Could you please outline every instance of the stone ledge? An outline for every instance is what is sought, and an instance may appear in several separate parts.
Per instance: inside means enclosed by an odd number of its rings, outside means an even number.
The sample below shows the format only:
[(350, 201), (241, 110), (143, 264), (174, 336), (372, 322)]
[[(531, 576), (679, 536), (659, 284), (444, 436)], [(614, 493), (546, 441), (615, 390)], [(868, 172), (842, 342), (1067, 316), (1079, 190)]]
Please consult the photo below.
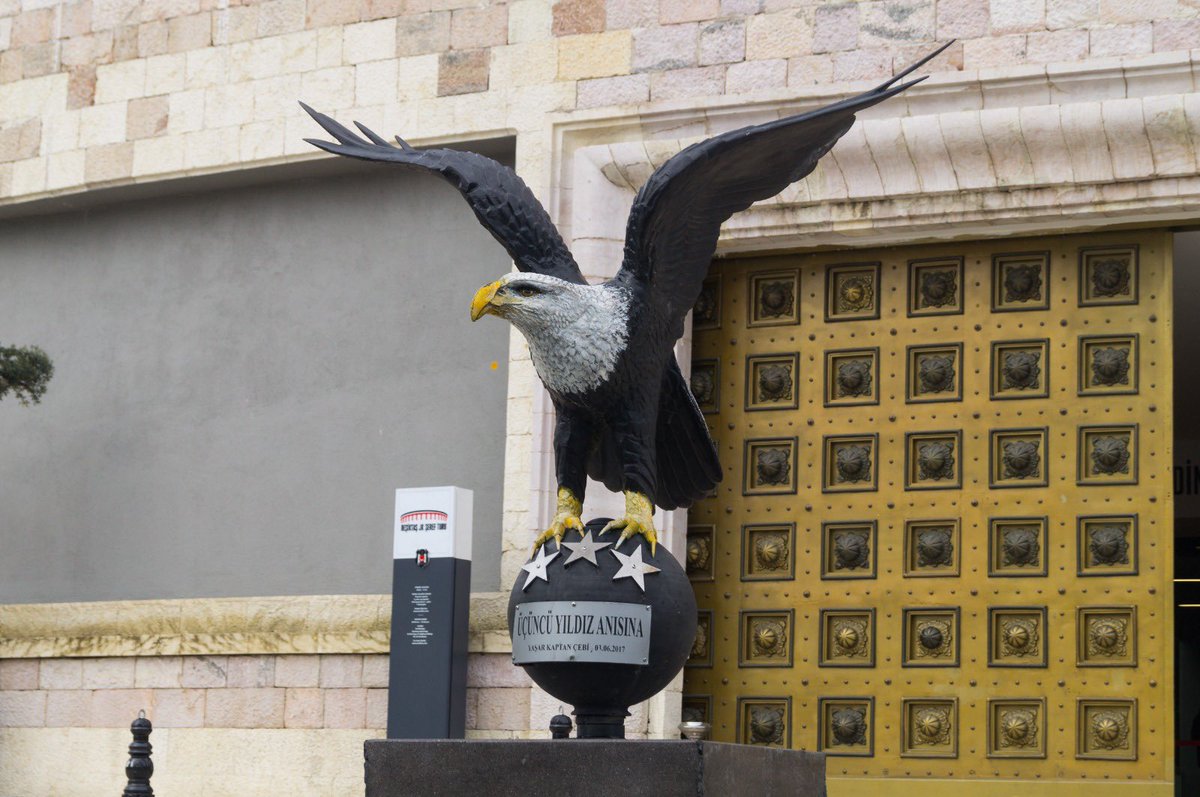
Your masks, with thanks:
[[(50, 658), (131, 656), (368, 653), (385, 653), (389, 651), (391, 595), (327, 595), (323, 596), (296, 596), (0, 605), (0, 658)], [(502, 653), (510, 651), (505, 616), (507, 593), (475, 593), (471, 599), (470, 652)]]
[(534, 741), (370, 740), (365, 743), (367, 797), (397, 797), (410, 794), (418, 782), (421, 795), (461, 795), (465, 784), (487, 783), (490, 793), (544, 797), (615, 792), (662, 797), (747, 794), (825, 797), (825, 754), (710, 742), (605, 740)]

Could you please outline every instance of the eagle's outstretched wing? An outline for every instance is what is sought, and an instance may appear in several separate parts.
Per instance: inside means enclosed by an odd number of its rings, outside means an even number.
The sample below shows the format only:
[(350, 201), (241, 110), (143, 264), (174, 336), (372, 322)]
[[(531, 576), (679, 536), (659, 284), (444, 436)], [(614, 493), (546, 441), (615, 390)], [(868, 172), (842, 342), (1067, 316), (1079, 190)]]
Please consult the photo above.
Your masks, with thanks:
[(468, 203), (479, 221), (507, 251), (521, 271), (541, 273), (576, 283), (585, 283), (577, 264), (546, 211), (520, 177), (509, 168), (485, 156), (470, 152), (447, 149), (416, 150), (397, 136), (397, 148), (361, 124), (356, 124), (369, 141), (359, 136), (328, 116), (300, 103), (304, 109), (337, 143), (306, 138), (310, 144), (335, 154), (365, 160), (393, 163), (438, 174), (456, 188)]
[(682, 334), (683, 320), (698, 298), (724, 221), (755, 203), (773, 196), (790, 184), (806, 176), (855, 121), (855, 113), (899, 93), (924, 79), (920, 78), (900, 85), (895, 83), (943, 51), (948, 43), (872, 90), (818, 110), (724, 133), (685, 148), (656, 170), (635, 197), (628, 222), (621, 278), (643, 283), (652, 314), (667, 325), (673, 341)]

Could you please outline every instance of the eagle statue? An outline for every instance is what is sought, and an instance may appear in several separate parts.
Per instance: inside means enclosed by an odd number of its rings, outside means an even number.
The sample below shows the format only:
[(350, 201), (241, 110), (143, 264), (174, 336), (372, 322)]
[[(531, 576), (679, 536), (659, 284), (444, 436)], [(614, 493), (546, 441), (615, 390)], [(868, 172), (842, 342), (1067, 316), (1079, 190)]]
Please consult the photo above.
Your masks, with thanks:
[(400, 165), (435, 173), (457, 188), (480, 222), (507, 251), (518, 269), (480, 288), (470, 305), (471, 320), (490, 314), (508, 320), (525, 336), (536, 370), (557, 411), (554, 439), (558, 506), (551, 524), (535, 541), (534, 550), (551, 539), (560, 544), (568, 529), (583, 533), (581, 514), (587, 476), (625, 494), (625, 513), (601, 531), (622, 530), (616, 546), (639, 534), (655, 549), (654, 505), (668, 510), (688, 506), (711, 491), (723, 477), (715, 444), (672, 350), (699, 295), (724, 221), (813, 172), (816, 164), (853, 125), (856, 114), (926, 79), (898, 82), (944, 50), (948, 43), (872, 90), (813, 111), (723, 133), (683, 149), (659, 167), (637, 193), (628, 219), (622, 266), (614, 278), (601, 284), (588, 284), (544, 207), (515, 171), (483, 155), (450, 149), (416, 149), (397, 136), (394, 146), (358, 122), (362, 136), (302, 103), (302, 107), (336, 142), (305, 139), (316, 147), (343, 156)]

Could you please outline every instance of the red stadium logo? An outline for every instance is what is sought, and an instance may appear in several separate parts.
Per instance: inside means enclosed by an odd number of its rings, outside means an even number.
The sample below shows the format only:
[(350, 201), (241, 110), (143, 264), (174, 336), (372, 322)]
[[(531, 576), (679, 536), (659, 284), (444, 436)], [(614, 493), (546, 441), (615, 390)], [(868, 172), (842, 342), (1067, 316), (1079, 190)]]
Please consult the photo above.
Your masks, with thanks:
[(413, 510), (400, 516), (397, 526), (397, 531), (408, 532), (443, 531), (448, 530), (448, 516), (445, 512), (434, 510)]
[(398, 521), (401, 523), (444, 523), (448, 521), (448, 515), (444, 512), (433, 510), (415, 510), (403, 514)]

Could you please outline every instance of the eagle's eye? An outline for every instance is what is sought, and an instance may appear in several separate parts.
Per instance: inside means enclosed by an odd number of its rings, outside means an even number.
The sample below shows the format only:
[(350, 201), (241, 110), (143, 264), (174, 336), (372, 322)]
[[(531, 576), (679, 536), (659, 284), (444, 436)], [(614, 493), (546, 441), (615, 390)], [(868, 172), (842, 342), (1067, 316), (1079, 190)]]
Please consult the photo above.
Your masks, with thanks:
[(529, 286), (520, 286), (516, 288), (516, 292), (523, 297), (530, 297), (540, 293), (539, 289)]

